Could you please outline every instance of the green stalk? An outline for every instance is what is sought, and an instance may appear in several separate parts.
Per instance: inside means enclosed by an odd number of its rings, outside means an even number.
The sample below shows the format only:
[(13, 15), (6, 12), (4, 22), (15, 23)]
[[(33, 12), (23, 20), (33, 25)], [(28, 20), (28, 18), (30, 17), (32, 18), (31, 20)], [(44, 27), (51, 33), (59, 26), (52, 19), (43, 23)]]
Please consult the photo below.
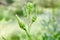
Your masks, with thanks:
[(30, 12), (29, 12), (27, 17), (28, 23), (27, 22), (28, 26), (28, 30), (30, 31), (30, 26), (31, 28), (30, 23), (31, 21), (30, 16)]
[(21, 21), (20, 19), (19, 21), (19, 18), (16, 14), (16, 18), (18, 22), (20, 28), (24, 30), (26, 32), (27, 36), (29, 39), (30, 40), (31, 40), (31, 37), (25, 26)]
[[(31, 28), (31, 24), (30, 24), (31, 20), (30, 20), (30, 12), (28, 13), (27, 20), (28, 20), (28, 23), (27, 24), (28, 24), (28, 31), (27, 30), (25, 30), (26, 33), (28, 38), (30, 38), (28, 40), (31, 40), (31, 37), (29, 33)], [(29, 31), (29, 32), (28, 31)]]
[(26, 35), (27, 33), (28, 40), (32, 40), (30, 35), (28, 31), (26, 30), (25, 29)]

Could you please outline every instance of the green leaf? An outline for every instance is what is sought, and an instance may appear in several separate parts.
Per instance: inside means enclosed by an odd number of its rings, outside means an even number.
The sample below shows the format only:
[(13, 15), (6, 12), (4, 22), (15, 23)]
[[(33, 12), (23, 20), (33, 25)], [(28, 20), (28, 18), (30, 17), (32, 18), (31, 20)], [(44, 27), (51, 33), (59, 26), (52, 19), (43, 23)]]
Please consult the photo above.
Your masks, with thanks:
[(6, 38), (2, 36), (2, 39), (5, 40), (6, 40)]

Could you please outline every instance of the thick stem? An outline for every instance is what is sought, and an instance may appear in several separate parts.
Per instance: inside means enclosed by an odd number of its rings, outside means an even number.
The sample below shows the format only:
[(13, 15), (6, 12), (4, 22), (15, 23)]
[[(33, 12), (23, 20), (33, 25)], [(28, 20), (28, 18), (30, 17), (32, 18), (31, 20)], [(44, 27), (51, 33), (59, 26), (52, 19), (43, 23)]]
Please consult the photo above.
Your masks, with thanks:
[(30, 35), (28, 31), (26, 30), (25, 29), (26, 35), (27, 33), (28, 40), (32, 40)]

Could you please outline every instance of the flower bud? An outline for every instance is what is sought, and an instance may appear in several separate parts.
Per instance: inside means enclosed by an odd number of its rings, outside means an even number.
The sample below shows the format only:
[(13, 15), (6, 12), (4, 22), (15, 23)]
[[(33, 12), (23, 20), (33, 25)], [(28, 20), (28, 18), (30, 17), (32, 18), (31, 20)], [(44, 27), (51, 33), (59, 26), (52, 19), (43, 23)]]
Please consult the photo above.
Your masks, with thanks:
[(35, 16), (33, 16), (32, 19), (32, 23), (36, 21), (37, 17)]
[(21, 21), (17, 15), (16, 16), (17, 20), (20, 28), (24, 30), (26, 30), (25, 26)]
[(24, 6), (23, 11), (23, 12), (25, 16), (30, 15), (30, 14), (34, 9), (34, 4), (29, 2)]

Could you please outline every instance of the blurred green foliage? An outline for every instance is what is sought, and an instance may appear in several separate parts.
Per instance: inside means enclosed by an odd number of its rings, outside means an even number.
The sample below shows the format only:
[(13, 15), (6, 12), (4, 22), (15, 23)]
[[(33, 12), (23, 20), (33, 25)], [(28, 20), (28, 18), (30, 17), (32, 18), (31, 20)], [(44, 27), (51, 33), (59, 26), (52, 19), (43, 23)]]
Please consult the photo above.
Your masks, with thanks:
[(20, 38), (16, 33), (15, 35), (13, 34), (10, 39), (11, 40), (20, 40)]
[[(51, 0), (50, 5), (49, 4), (48, 0), (43, 0), (43, 3), (39, 6), (39, 8), (37, 9), (38, 5), (33, 2), (30, 2), (29, 1), (21, 7), (21, 8), (20, 5), (17, 6), (16, 4), (19, 4), (14, 2), (14, 0), (6, 0), (7, 3), (8, 3), (8, 6), (0, 5), (1, 7), (0, 7), (0, 21), (5, 20), (6, 22), (12, 19), (14, 19), (16, 15), (16, 18), (18, 22), (19, 28), (20, 28), (25, 31), (26, 35), (23, 33), (23, 34), (21, 34), (22, 36), (20, 37), (20, 36), (18, 36), (17, 34), (13, 34), (11, 35), (10, 40), (23, 40), (24, 39), (24, 40), (60, 40), (60, 30), (58, 30), (58, 27), (59, 27), (58, 24), (60, 23), (59, 21), (60, 21), (59, 17), (60, 18), (60, 12), (59, 11), (60, 9), (58, 8), (57, 7), (60, 5), (60, 3), (55, 3), (56, 1), (55, 0)], [(44, 10), (45, 8), (49, 8), (49, 10), (52, 9), (52, 12), (51, 15), (49, 15), (48, 19), (49, 18), (48, 21), (44, 19), (42, 21), (40, 21), (41, 25), (42, 25), (43, 29), (41, 30), (42, 32), (37, 35), (36, 33), (34, 36), (33, 34), (30, 34), (31, 26), (32, 26), (32, 24), (37, 20), (38, 17), (39, 17), (39, 15), (41, 16), (42, 15), (46, 14), (44, 13)], [(25, 24), (22, 23), (25, 22), (25, 20), (22, 22), (20, 19), (20, 17), (23, 17), (24, 16), (26, 18), (26, 21), (27, 21), (27, 26), (28, 26), (28, 29), (27, 29)], [(6, 40), (6, 38), (5, 37), (2, 37), (3, 40)], [(55, 8), (59, 9), (59, 10), (55, 11)], [(46, 31), (45, 33), (44, 31)], [(26, 35), (28, 36), (26, 37)], [(40, 13), (40, 14), (37, 14)], [(15, 4), (13, 5), (13, 4)], [(50, 14), (48, 13), (48, 14)], [(55, 13), (57, 13), (55, 14)], [(35, 27), (33, 26), (35, 28)], [(39, 27), (41, 27), (39, 26)], [(50, 28), (50, 27), (52, 27)], [(27, 38), (28, 37), (28, 39)], [(39, 1), (40, 2), (40, 1)], [(11, 4), (11, 5), (10, 5)], [(42, 7), (43, 6), (43, 7)], [(41, 9), (41, 10), (40, 10)], [(43, 12), (43, 13), (42, 12)], [(44, 13), (44, 14), (43, 14)], [(58, 21), (59, 20), (59, 21)], [(58, 22), (59, 22), (59, 23)], [(39, 32), (40, 32), (40, 31)], [(19, 34), (20, 34), (20, 33)], [(25, 39), (26, 38), (26, 39)]]
[(23, 16), (23, 10), (20, 8), (16, 10), (15, 13), (19, 16)]
[(5, 1), (9, 4), (8, 5), (13, 3), (15, 1), (11, 0), (7, 0)]

